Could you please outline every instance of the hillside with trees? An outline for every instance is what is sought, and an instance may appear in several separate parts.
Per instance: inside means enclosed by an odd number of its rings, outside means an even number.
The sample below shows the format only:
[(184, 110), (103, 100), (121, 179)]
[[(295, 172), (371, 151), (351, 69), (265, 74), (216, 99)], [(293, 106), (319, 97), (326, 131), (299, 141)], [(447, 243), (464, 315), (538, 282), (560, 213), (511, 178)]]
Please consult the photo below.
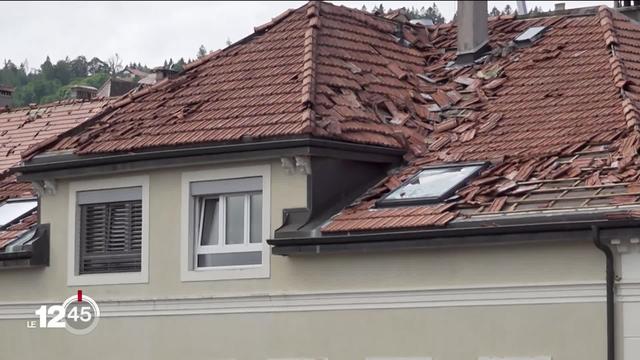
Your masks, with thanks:
[[(53, 62), (49, 57), (37, 68), (31, 69), (26, 61), (18, 65), (10, 60), (5, 60), (3, 66), (0, 70), (0, 85), (7, 85), (15, 88), (12, 99), (14, 106), (23, 106), (32, 103), (45, 103), (67, 98), (71, 87), (75, 85), (85, 85), (99, 88), (112, 76), (118, 76), (126, 68), (134, 68), (146, 72), (153, 71), (145, 65), (138, 63), (131, 63), (125, 66), (119, 55), (116, 54), (104, 61), (96, 57), (89, 60), (84, 56), (79, 56), (73, 59), (67, 58)], [(164, 62), (164, 67), (179, 71), (186, 62), (183, 58), (175, 62), (171, 59)]]

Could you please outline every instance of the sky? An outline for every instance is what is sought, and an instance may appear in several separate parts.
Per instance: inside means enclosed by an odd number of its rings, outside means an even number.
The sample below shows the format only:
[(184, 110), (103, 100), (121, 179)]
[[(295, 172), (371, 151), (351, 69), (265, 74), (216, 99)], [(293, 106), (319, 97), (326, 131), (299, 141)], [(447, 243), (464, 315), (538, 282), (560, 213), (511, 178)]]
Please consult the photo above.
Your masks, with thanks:
[[(29, 68), (37, 68), (49, 55), (52, 61), (84, 55), (89, 59), (95, 56), (105, 60), (117, 53), (126, 65), (131, 62), (146, 64), (150, 67), (160, 66), (168, 59), (195, 58), (198, 48), (203, 44), (208, 51), (223, 48), (227, 40), (234, 42), (252, 33), (254, 27), (265, 23), (287, 9), (302, 6), (305, 1), (207, 2), (133, 2), (4, 2), (0, 3), (0, 59), (21, 63), (27, 60)], [(381, 2), (385, 9), (405, 7), (419, 7), (431, 5), (434, 1), (331, 1), (336, 4), (357, 8), (365, 5), (369, 10)], [(456, 9), (456, 1), (435, 1), (438, 7), (447, 20), (451, 19)], [(605, 4), (612, 7), (612, 1), (566, 1), (566, 8), (572, 8)], [(557, 1), (526, 1), (528, 9), (538, 6), (546, 10), (552, 9)], [(516, 9), (516, 1), (488, 1), (489, 10), (494, 6), (503, 9), (507, 3)]]

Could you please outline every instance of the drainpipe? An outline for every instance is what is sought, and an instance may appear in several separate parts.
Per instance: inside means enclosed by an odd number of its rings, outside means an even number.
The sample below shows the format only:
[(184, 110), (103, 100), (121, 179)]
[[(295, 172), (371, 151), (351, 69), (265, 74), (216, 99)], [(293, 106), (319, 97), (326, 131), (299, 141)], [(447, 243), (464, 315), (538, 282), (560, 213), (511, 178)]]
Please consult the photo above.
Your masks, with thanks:
[(600, 234), (600, 230), (598, 226), (595, 225), (591, 226), (593, 242), (598, 249), (603, 252), (606, 258), (606, 298), (607, 320), (607, 360), (615, 360), (615, 326), (614, 295), (615, 277), (613, 253), (609, 246), (601, 242)]

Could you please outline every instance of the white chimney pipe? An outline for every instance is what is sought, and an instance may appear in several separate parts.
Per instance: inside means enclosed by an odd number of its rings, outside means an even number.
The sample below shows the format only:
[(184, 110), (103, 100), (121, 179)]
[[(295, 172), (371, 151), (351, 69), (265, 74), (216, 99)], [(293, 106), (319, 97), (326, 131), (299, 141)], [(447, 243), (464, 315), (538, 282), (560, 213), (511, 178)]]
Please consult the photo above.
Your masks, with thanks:
[(460, 64), (467, 64), (472, 62), (483, 54), (488, 49), (488, 22), (487, 1), (465, 1), (459, 0), (457, 12), (457, 57), (456, 62)]
[(516, 1), (517, 7), (517, 13), (520, 15), (526, 15), (527, 13), (526, 1)]

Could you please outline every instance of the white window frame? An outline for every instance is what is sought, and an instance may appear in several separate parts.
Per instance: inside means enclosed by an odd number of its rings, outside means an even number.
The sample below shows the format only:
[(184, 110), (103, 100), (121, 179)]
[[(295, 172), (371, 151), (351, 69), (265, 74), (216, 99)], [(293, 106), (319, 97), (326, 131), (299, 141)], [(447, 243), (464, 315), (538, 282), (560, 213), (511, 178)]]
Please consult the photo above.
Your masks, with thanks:
[[(197, 267), (197, 255), (215, 254), (245, 252), (255, 252), (262, 251), (264, 239), (261, 243), (250, 243), (250, 196), (258, 192), (241, 192), (236, 194), (221, 194), (218, 196), (194, 196), (203, 199), (218, 199), (218, 245), (201, 245), (201, 240), (204, 212), (204, 208), (198, 208), (197, 214), (193, 214), (199, 217), (198, 222), (198, 229), (194, 241), (195, 245), (193, 253), (193, 263), (194, 271), (208, 271), (214, 269), (223, 268), (221, 267)], [(226, 206), (227, 198), (234, 195), (243, 195), (244, 215), (243, 244), (226, 244)], [(225, 266), (224, 269), (234, 268), (257, 267), (262, 265), (256, 265)]]
[[(271, 191), (271, 166), (269, 164), (238, 167), (229, 167), (212, 170), (191, 171), (182, 173), (181, 206), (181, 282), (235, 279), (269, 278), (270, 274), (270, 248), (266, 242), (271, 235), (271, 225), (270, 221), (271, 207), (270, 195)], [(218, 237), (218, 245), (201, 246), (199, 241), (197, 242), (190, 236), (191, 225), (190, 216), (192, 196), (190, 192), (191, 183), (201, 181), (208, 181), (225, 180), (249, 177), (261, 177), (262, 183), (262, 243), (249, 243), (248, 231), (249, 221), (245, 221), (245, 244), (224, 244), (224, 236)], [(197, 254), (212, 253), (246, 252), (244, 251), (262, 251), (262, 263), (258, 265), (243, 265), (216, 267), (196, 268), (195, 263)], [(218, 205), (221, 216), (219, 225), (219, 236), (223, 232), (225, 226), (223, 212), (227, 210), (222, 200)], [(245, 204), (245, 217), (248, 218), (249, 207)], [(212, 194), (213, 198), (218, 194)], [(248, 201), (245, 195), (245, 202)]]
[[(122, 177), (107, 179), (73, 181), (69, 183), (68, 223), (67, 270), (67, 286), (102, 285), (149, 283), (149, 277), (149, 176), (143, 175), (139, 176)], [(78, 274), (79, 262), (78, 250), (79, 242), (77, 230), (78, 212), (77, 193), (82, 191), (101, 190), (107, 190), (132, 187), (142, 187), (142, 229), (141, 272), (129, 272), (98, 274)]]

